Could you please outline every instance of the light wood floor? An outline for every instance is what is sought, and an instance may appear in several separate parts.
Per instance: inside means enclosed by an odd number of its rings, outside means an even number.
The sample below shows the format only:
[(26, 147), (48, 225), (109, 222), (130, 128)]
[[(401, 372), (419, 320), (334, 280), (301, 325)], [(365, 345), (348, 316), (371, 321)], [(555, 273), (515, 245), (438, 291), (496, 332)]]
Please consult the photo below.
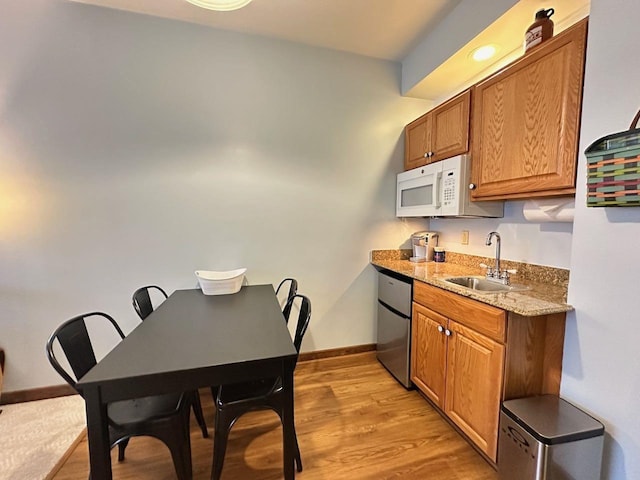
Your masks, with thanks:
[[(296, 372), (296, 425), (304, 470), (296, 476), (301, 480), (382, 479), (423, 480), (496, 480), (497, 474), (437, 412), (415, 391), (407, 391), (379, 364), (372, 353), (367, 353), (299, 363)], [(270, 412), (253, 412), (240, 418), (230, 433), (222, 480), (274, 480), (282, 478), (282, 454), (281, 429), (277, 414)], [(127, 449), (125, 462), (118, 463), (116, 457), (117, 448), (112, 451), (113, 479), (159, 480), (176, 478), (169, 452), (164, 445), (155, 439), (141, 437), (132, 439)], [(212, 438), (204, 439), (192, 418), (193, 480), (208, 479), (211, 471)], [(86, 479), (88, 474), (88, 446), (85, 438), (78, 446), (53, 480)], [(205, 416), (210, 426), (213, 421), (213, 408), (210, 393), (201, 392)]]

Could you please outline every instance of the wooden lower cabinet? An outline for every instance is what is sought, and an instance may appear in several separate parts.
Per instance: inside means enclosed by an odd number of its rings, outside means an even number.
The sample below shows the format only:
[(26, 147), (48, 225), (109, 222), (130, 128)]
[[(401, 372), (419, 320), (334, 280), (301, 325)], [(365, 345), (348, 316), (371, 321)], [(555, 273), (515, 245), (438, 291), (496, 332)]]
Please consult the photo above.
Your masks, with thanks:
[(503, 400), (547, 393), (558, 394), (559, 390), (564, 334), (565, 313), (532, 317), (525, 317), (416, 281), (414, 287), (412, 330), (411, 377), (414, 384), (489, 460), (496, 463), (500, 404)]
[(417, 387), (440, 408), (444, 410), (445, 377), (446, 367), (446, 338), (443, 332), (447, 324), (447, 318), (419, 304), (413, 303), (412, 344), (414, 349), (411, 366), (412, 380)]
[(450, 321), (447, 354), (448, 373), (446, 383), (445, 413), (476, 445), (492, 459), (496, 458), (499, 411), (504, 364), (504, 346), (501, 344), (454, 321)]

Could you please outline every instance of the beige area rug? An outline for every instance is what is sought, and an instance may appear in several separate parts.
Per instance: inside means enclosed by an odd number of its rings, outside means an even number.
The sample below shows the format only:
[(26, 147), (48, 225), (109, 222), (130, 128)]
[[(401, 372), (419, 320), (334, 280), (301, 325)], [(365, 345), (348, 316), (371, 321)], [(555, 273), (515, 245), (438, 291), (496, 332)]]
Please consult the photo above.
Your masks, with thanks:
[(86, 424), (84, 401), (79, 395), (0, 406), (0, 422), (0, 480), (33, 480), (50, 479), (57, 472), (73, 449), (84, 436)]

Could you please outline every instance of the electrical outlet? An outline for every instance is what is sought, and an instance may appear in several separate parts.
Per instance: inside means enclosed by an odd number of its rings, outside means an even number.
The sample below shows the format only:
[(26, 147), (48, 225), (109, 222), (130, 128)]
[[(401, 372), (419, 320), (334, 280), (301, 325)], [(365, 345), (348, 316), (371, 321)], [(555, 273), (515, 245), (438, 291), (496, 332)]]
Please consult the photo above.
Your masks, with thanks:
[(461, 244), (464, 245), (468, 245), (469, 243), (469, 231), (465, 230), (462, 231), (461, 240)]

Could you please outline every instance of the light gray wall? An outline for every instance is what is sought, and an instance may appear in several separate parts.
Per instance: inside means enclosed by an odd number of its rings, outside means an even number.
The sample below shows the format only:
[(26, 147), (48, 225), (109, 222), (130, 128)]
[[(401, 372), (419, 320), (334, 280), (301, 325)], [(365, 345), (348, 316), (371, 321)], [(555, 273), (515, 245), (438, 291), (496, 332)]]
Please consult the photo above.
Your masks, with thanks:
[[(612, 480), (640, 479), (640, 419), (638, 412), (640, 393), (640, 298), (638, 291), (637, 270), (640, 263), (640, 208), (587, 208), (583, 200), (586, 196), (586, 158), (581, 153), (577, 178), (576, 208), (569, 291), (569, 301), (577, 310), (568, 317), (562, 383), (562, 395), (593, 414), (605, 423), (606, 433), (603, 479)], [(594, 0), (591, 5), (581, 135), (581, 151), (585, 150), (592, 142), (605, 135), (626, 130), (640, 105), (640, 65), (633, 49), (640, 19), (640, 3), (635, 0)]]
[(203, 28), (198, 26), (59, 1), (37, 0), (26, 2), (0, 0), (0, 245), (2, 268), (0, 292), (0, 344), (7, 352), (5, 392), (62, 383), (46, 362), (43, 348), (49, 333), (63, 320), (89, 310), (103, 310), (115, 315), (127, 332), (139, 323), (129, 303), (132, 291), (143, 284), (157, 283), (169, 290), (195, 287), (194, 270), (247, 267), (249, 283), (272, 283), (293, 275), (313, 301), (313, 320), (302, 349), (312, 350), (371, 343), (375, 340), (375, 283), (368, 257), (371, 248), (397, 248), (415, 231), (424, 227), (424, 222), (402, 223), (394, 218), (395, 175), (402, 167), (402, 127), (428, 109), (428, 102), (400, 97), (400, 65), (337, 52)]
[[(440, 233), (439, 244), (447, 250), (473, 255), (492, 257), (495, 255), (495, 242), (490, 246), (486, 246), (486, 235), (492, 231), (498, 231), (501, 237), (501, 258), (521, 262), (570, 269), (570, 264), (573, 229), (573, 223), (544, 223), (527, 221), (523, 214), (524, 201), (510, 201), (505, 203), (504, 217), (493, 219), (444, 219), (430, 220), (431, 229)], [(462, 230), (469, 231), (469, 245), (461, 245)]]

